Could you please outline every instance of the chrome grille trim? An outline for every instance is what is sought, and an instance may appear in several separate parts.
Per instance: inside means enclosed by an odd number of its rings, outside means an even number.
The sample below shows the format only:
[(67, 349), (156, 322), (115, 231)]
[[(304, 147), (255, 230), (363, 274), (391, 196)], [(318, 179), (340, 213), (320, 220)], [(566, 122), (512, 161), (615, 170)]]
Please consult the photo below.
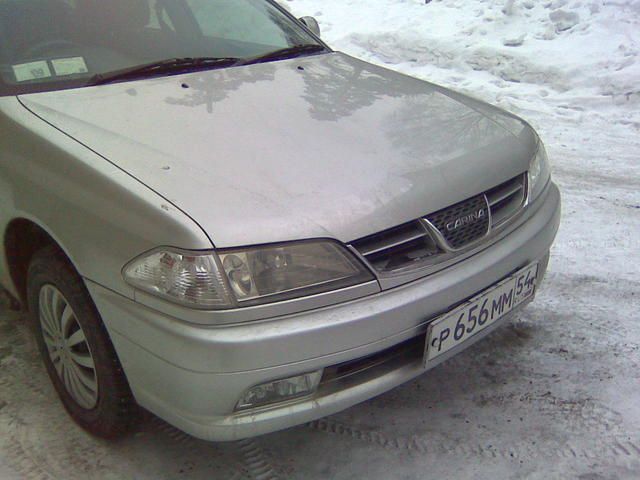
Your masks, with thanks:
[[(398, 275), (448, 262), (462, 254), (481, 247), (485, 243), (490, 244), (489, 239), (493, 238), (521, 213), (528, 200), (527, 173), (524, 173), (480, 194), (414, 221), (353, 241), (349, 247), (381, 277)], [(436, 217), (471, 202), (479, 204), (481, 200), (488, 210), (486, 225), (480, 224), (465, 237), (463, 242), (450, 242), (438, 227), (438, 222), (430, 221)]]
[(374, 240), (366, 246), (366, 244), (360, 249), (360, 253), (365, 257), (370, 256), (388, 249), (391, 249), (424, 237), (428, 234), (426, 230), (416, 228), (415, 232), (402, 232), (395, 238), (390, 240), (388, 243), (381, 240)]
[(387, 272), (406, 268), (411, 265), (420, 262), (441, 252), (429, 232), (421, 222), (416, 220), (355, 241), (351, 245), (363, 260), (379, 272)]
[(491, 207), (512, 196), (519, 192), (523, 191), (524, 187), (521, 183), (507, 185), (504, 189), (502, 189), (496, 192), (492, 195), (487, 194), (487, 198), (489, 206)]
[(491, 227), (496, 228), (509, 220), (526, 204), (527, 198), (527, 174), (522, 174), (507, 181), (491, 189), (485, 193), (489, 204), (492, 220)]

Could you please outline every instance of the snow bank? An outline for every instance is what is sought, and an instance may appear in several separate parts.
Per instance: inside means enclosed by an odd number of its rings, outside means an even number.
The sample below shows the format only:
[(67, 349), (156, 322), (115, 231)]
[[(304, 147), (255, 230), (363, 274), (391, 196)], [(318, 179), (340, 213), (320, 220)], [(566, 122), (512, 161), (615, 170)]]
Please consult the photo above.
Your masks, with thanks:
[[(628, 104), (636, 110), (640, 102), (640, 63), (639, 58), (640, 2), (636, 0), (620, 0), (616, 2), (573, 0), (434, 0), (428, 3), (423, 0), (287, 0), (296, 15), (315, 15), (320, 22), (324, 38), (335, 48), (375, 62), (390, 65), (407, 73), (441, 83), (517, 110), (529, 109), (541, 99), (557, 104), (578, 97), (589, 103), (603, 106)], [(640, 124), (640, 116), (635, 112), (626, 112), (625, 119)], [(504, 102), (514, 92), (513, 98)]]

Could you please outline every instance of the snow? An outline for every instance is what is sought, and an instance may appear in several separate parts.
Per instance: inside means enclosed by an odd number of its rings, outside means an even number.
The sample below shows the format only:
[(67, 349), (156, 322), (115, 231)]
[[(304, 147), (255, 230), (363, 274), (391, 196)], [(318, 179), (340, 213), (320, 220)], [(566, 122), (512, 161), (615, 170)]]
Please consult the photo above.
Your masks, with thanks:
[(296, 16), (313, 15), (319, 20), (325, 40), (338, 50), (481, 98), (524, 117), (539, 131), (553, 162), (553, 175), (563, 192), (563, 221), (552, 255), (550, 269), (537, 299), (516, 320), (467, 351), (420, 378), (375, 399), (318, 422), (252, 440), (226, 445), (208, 444), (191, 439), (155, 419), (146, 420), (134, 436), (113, 445), (91, 439), (71, 423), (57, 401), (38, 360), (28, 330), (16, 315), (0, 313), (0, 478), (96, 478), (345, 479), (349, 478), (562, 479), (600, 480), (640, 478), (640, 279), (640, 6), (637, 0), (390, 0), (282, 0)]

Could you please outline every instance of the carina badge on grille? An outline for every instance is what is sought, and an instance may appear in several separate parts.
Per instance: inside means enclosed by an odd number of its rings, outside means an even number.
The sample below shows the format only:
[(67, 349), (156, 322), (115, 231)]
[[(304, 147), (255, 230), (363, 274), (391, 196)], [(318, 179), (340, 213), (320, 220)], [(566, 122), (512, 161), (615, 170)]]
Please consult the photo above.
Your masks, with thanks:
[(468, 225), (481, 221), (487, 214), (486, 209), (482, 208), (477, 211), (460, 217), (446, 224), (446, 229), (451, 232)]
[(459, 250), (479, 240), (488, 234), (490, 226), (490, 218), (486, 196), (481, 194), (427, 216), (424, 220), (439, 239), (442, 247), (448, 250)]

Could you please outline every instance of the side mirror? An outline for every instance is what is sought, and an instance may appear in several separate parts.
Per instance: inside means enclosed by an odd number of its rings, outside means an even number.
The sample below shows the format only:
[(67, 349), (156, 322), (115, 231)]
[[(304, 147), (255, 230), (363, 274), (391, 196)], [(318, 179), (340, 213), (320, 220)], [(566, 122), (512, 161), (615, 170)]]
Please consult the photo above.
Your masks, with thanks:
[(309, 30), (317, 36), (320, 37), (321, 33), (321, 30), (318, 22), (314, 17), (308, 16), (304, 16), (299, 19)]

